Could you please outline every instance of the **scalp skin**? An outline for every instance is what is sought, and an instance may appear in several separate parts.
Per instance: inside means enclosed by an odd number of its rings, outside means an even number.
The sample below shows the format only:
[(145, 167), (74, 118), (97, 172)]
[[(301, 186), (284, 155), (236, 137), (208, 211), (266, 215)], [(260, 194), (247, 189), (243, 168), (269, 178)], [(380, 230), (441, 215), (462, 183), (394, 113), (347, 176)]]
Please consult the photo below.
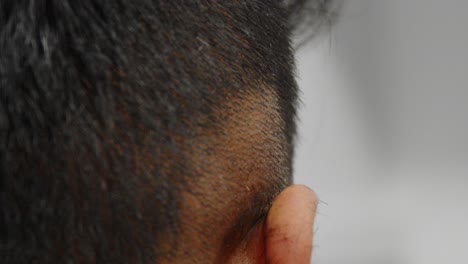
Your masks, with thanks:
[[(250, 231), (264, 219), (275, 196), (291, 182), (290, 161), (286, 151), (289, 147), (285, 139), (281, 137), (284, 124), (279, 115), (279, 110), (276, 103), (277, 95), (272, 94), (271, 90), (264, 89), (262, 93), (250, 92), (246, 94), (229, 96), (222, 108), (225, 113), (220, 115), (216, 128), (209, 131), (209, 135), (202, 135), (198, 142), (208, 142), (203, 151), (195, 150), (192, 159), (194, 171), (200, 175), (189, 180), (189, 187), (187, 192), (181, 193), (184, 200), (181, 210), (182, 217), (181, 224), (181, 240), (193, 242), (183, 244), (190, 246), (182, 251), (191, 256), (199, 255), (206, 261), (211, 255), (213, 259), (227, 258), (231, 250), (239, 246)], [(201, 214), (202, 208), (210, 208), (209, 212)], [(226, 263), (220, 260), (215, 263)]]

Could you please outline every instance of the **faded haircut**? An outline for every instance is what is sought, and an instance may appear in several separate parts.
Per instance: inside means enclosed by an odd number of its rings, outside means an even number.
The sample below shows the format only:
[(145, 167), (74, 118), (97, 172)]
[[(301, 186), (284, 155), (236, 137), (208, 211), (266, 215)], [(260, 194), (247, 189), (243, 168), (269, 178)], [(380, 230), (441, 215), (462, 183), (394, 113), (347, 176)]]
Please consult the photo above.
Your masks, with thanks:
[[(291, 174), (297, 89), (293, 74), (294, 68), (290, 37), (299, 20), (297, 14), (308, 15), (300, 9), (306, 5), (306, 1), (246, 1), (66, 0), (2, 0), (0, 7), (0, 263), (154, 263), (163, 255), (171, 252), (167, 245), (176, 244), (180, 219), (180, 193), (190, 191), (190, 184), (203, 172), (204, 166), (193, 167), (194, 152), (202, 159), (210, 154), (211, 146), (224, 142), (208, 142), (212, 133), (216, 139), (237, 129), (224, 130), (220, 122), (235, 112), (226, 110), (226, 100), (256, 94), (275, 95), (275, 111), (268, 126), (281, 126), (276, 136), (285, 143), (283, 147), (273, 150), (272, 158), (286, 157), (282, 169)], [(309, 6), (319, 13), (325, 12), (329, 1), (309, 1)], [(249, 157), (267, 157), (261, 148), (252, 148)], [(289, 177), (279, 184), (288, 185)]]

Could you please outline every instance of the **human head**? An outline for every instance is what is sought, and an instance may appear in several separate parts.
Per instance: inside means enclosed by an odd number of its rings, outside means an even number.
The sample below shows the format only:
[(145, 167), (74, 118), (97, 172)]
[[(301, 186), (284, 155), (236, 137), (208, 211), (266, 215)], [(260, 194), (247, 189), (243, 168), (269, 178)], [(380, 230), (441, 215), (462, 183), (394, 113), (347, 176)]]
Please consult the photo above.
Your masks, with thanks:
[(247, 249), (253, 235), (264, 224), (273, 201), (291, 183), (295, 109), (297, 90), (293, 74), (293, 57), (290, 42), (293, 12), (302, 1), (195, 1), (117, 0), (111, 1), (35, 0), (13, 0), (0, 2), (0, 148), (2, 203), (1, 253), (7, 262), (22, 263), (36, 262), (41, 263), (188, 263), (223, 262), (239, 254), (239, 248)]

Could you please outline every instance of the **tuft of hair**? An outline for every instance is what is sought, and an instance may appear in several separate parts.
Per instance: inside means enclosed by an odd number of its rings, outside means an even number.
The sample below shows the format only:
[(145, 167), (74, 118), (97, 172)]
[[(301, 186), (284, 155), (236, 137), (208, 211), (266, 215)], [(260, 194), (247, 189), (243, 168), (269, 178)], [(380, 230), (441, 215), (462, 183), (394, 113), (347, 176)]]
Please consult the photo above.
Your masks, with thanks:
[[(185, 188), (192, 171), (187, 161), (190, 157), (186, 146), (194, 143), (200, 127), (210, 129), (210, 120), (216, 120), (217, 111), (228, 95), (248, 92), (256, 87), (270, 87), (277, 96), (288, 144), (287, 155), (292, 153), (296, 96), (296, 84), (292, 75), (293, 63), (290, 39), (293, 24), (297, 24), (304, 1), (289, 1), (286, 6), (277, 1), (231, 1), (81, 0), (1, 0), (0, 8), (0, 263), (156, 263), (163, 256), (170, 255), (177, 243), (180, 200), (177, 195)], [(325, 7), (325, 1), (310, 1), (310, 6)]]
[(284, 0), (283, 4), (288, 14), (290, 28), (294, 35), (298, 36), (297, 47), (302, 46), (310, 40), (318, 35), (322, 32), (327, 32), (331, 27), (338, 20), (340, 11), (344, 2), (341, 0), (318, 0), (314, 1), (308, 0)]

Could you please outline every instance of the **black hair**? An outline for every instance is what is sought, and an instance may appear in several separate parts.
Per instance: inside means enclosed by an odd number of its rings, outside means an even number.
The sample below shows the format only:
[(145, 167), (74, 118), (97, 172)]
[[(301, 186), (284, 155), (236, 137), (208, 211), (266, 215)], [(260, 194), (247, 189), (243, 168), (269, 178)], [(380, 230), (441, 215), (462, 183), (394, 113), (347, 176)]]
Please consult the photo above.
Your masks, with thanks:
[(126, 0), (2, 0), (0, 4), (0, 263), (153, 263), (162, 255), (171, 253), (162, 246), (177, 242), (179, 195), (192, 175), (187, 148), (197, 137), (200, 128), (210, 130), (215, 129), (221, 105), (230, 96), (268, 87), (276, 94), (287, 142), (286, 155), (292, 156), (296, 95), (290, 37), (297, 20), (294, 16), (305, 1), (220, 1), (208, 0), (186, 1)]

